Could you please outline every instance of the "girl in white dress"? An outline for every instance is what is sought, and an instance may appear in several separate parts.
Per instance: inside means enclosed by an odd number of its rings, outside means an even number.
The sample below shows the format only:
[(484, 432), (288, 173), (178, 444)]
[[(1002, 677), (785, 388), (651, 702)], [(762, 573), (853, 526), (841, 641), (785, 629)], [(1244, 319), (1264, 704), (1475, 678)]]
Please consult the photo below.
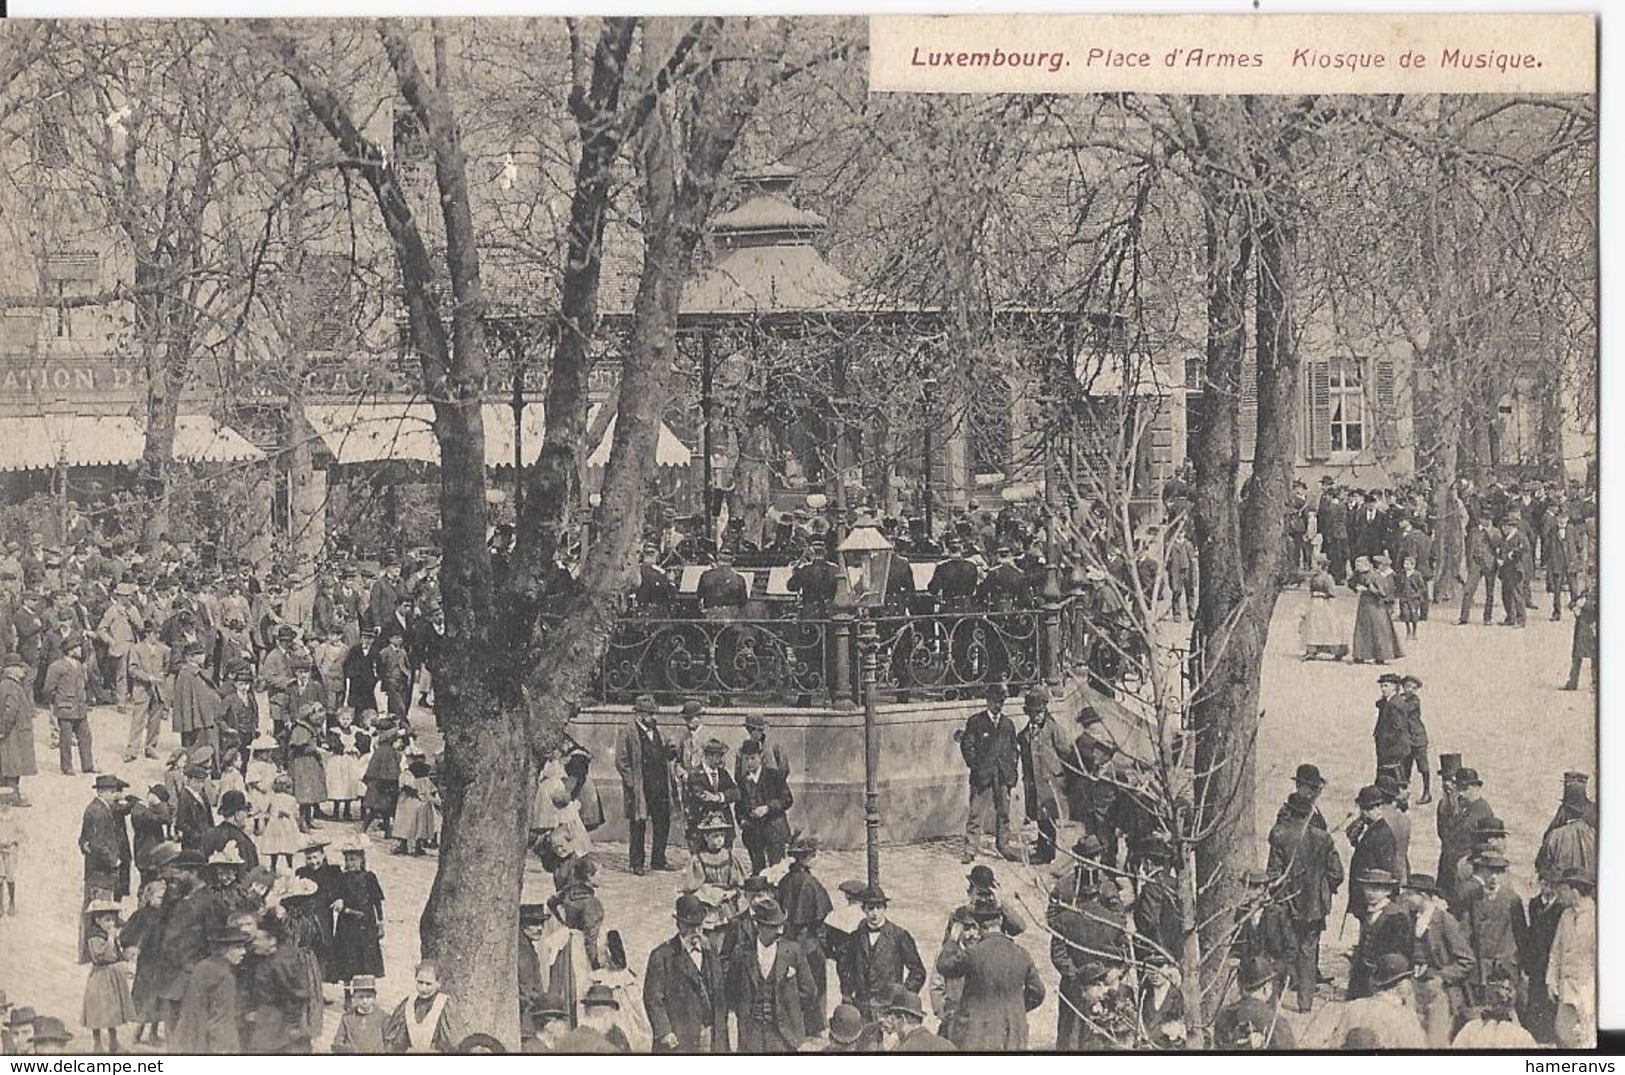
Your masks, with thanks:
[(355, 805), (363, 795), (361, 777), (365, 767), (365, 755), (370, 752), (370, 740), (366, 733), (355, 725), (353, 710), (345, 708), (339, 710), (327, 732), (324, 745), (327, 752), (324, 759), (325, 779), (328, 797), (333, 806), (328, 816), (338, 818), (351, 821)]
[(299, 805), (293, 794), (291, 777), (281, 773), (273, 780), (273, 790), (267, 798), (265, 822), (258, 843), (259, 851), (274, 870), (278, 856), (287, 857), (289, 871), (293, 869), (295, 856), (299, 854), (305, 843), (299, 827)]

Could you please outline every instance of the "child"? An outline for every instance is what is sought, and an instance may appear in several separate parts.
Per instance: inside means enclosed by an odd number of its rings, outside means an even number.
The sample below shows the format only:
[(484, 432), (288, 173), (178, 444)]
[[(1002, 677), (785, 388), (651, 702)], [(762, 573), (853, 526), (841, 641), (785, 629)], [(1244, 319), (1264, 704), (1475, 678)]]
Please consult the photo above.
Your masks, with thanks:
[(429, 778), (432, 771), (421, 751), (413, 750), (407, 756), (405, 765), (399, 774), (399, 795), (390, 835), (398, 841), (394, 854), (422, 855), (422, 842), (433, 840), (437, 835), (438, 819), (434, 804), (435, 790)]
[(18, 822), (18, 818), (11, 801), (0, 801), (0, 911), (10, 916), (16, 916), (16, 894), (17, 866), (20, 856), (20, 847), (24, 830)]
[(1405, 626), (1406, 639), (1417, 638), (1417, 623), (1423, 616), (1423, 607), (1427, 599), (1427, 582), (1416, 567), (1415, 556), (1407, 555), (1402, 560), (1402, 571), (1396, 582), (1396, 596), (1399, 607), (1401, 621)]
[(103, 1030), (107, 1037), (106, 1051), (111, 1054), (119, 1053), (117, 1028), (137, 1018), (123, 964), (123, 953), (119, 942), (120, 912), (118, 902), (110, 900), (95, 900), (83, 912), (91, 921), (88, 940), (92, 968), (85, 986), (81, 1023), (92, 1031), (95, 1051), (103, 1052)]
[(464, 1037), (455, 1003), (450, 996), (441, 992), (437, 964), (426, 960), (419, 964), (415, 972), (415, 996), (404, 999), (391, 1015), (385, 1026), (384, 1038), (388, 1052), (425, 1054), (433, 1052), (452, 1054)]
[(345, 659), (349, 648), (345, 641), (342, 627), (332, 627), (314, 648), (312, 656), (324, 695), (325, 706), (330, 711), (338, 711), (344, 704), (345, 685), (344, 672)]
[(304, 829), (298, 822), (299, 806), (292, 793), (292, 779), (284, 773), (274, 777), (272, 793), (267, 797), (264, 823), (258, 841), (258, 848), (268, 864), (274, 869), (278, 858), (285, 857), (291, 871), (294, 857), (306, 843), (302, 836)]
[(350, 989), (351, 1007), (341, 1018), (338, 1029), (330, 1048), (331, 1053), (339, 1055), (360, 1054), (381, 1054), (385, 1052), (383, 1033), (386, 1017), (377, 1007), (376, 979), (371, 975), (357, 975), (352, 979)]
[(381, 822), (385, 837), (389, 838), (399, 795), (401, 759), (396, 750), (396, 735), (386, 729), (376, 739), (363, 778), (365, 789), (362, 804), (362, 834), (366, 833), (375, 818)]
[(744, 909), (741, 885), (748, 872), (726, 846), (727, 836), (732, 832), (732, 824), (720, 813), (707, 815), (697, 827), (697, 833), (704, 846), (690, 858), (689, 877), (683, 889), (698, 896), (709, 906), (719, 907), (731, 918)]
[(411, 674), (408, 656), (404, 647), (404, 637), (400, 630), (392, 629), (388, 636), (387, 643), (378, 653), (375, 662), (379, 681), (385, 692), (387, 709), (391, 716), (398, 718), (404, 717), (408, 714), (411, 698)]
[(366, 846), (359, 835), (340, 845), (344, 865), (335, 888), (336, 898), (332, 905), (335, 916), (332, 971), (328, 976), (345, 983), (347, 1004), (353, 979), (360, 975), (383, 976), (384, 968), (380, 942), (383, 930), (383, 911), (384, 895), (377, 878), (365, 865)]
[(166, 1017), (165, 1004), (160, 994), (162, 983), (155, 980), (155, 972), (161, 968), (158, 960), (140, 958), (140, 951), (150, 943), (161, 944), (160, 927), (164, 916), (163, 907), (167, 894), (167, 883), (162, 880), (153, 880), (146, 883), (140, 891), (137, 910), (131, 915), (120, 934), (119, 943), (125, 949), (125, 958), (135, 964), (136, 972), (131, 992), (135, 1013), (136, 1029), (133, 1042), (140, 1045), (145, 1035), (154, 1046), (161, 1044), (158, 1024)]
[(330, 817), (353, 820), (352, 806), (362, 797), (363, 756), (370, 752), (371, 742), (367, 733), (355, 727), (353, 711), (349, 709), (340, 709), (326, 734), (325, 743), (326, 755), (324, 761), (328, 797), (332, 805)]
[(246, 784), (243, 772), (242, 754), (234, 748), (224, 752), (222, 759), (222, 772), (216, 783), (218, 794), (223, 797), (229, 790), (236, 790), (246, 796)]
[(289, 770), (291, 774), (294, 794), (297, 799), (301, 831), (309, 832), (315, 820), (316, 807), (328, 799), (322, 745), (324, 738), (325, 712), (320, 702), (307, 705), (299, 712), (289, 730)]

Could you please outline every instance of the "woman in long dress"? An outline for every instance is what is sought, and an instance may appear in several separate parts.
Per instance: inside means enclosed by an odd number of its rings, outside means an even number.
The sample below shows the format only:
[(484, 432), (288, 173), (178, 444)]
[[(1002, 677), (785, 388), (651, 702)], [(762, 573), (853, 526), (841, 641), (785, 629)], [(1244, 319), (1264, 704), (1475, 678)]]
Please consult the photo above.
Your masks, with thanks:
[(1329, 561), (1325, 555), (1317, 553), (1314, 568), (1309, 579), (1309, 600), (1299, 624), (1299, 634), (1303, 660), (1312, 660), (1327, 654), (1334, 660), (1341, 661), (1349, 652), (1348, 640), (1334, 614), (1335, 580), (1327, 569)]
[(1404, 656), (1393, 623), (1391, 610), (1395, 599), (1395, 578), (1386, 555), (1379, 554), (1369, 561), (1364, 557), (1358, 558), (1350, 585), (1359, 596), (1355, 621), (1352, 654), (1354, 663), (1372, 662), (1380, 665)]

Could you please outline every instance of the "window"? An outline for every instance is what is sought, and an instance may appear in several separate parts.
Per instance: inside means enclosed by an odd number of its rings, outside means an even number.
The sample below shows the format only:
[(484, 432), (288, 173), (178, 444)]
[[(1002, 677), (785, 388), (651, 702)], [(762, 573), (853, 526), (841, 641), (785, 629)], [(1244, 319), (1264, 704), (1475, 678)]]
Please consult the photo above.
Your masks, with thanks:
[(1363, 389), (1357, 359), (1336, 359), (1329, 364), (1330, 445), (1333, 452), (1357, 452), (1364, 449), (1366, 440), (1366, 419)]

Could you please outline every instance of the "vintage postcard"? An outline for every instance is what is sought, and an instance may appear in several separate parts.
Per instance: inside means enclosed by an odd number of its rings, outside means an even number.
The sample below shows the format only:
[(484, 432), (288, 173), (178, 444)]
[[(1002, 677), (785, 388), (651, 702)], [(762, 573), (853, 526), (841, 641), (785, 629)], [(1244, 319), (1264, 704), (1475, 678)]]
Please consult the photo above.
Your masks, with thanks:
[(30, 20), (0, 24), (0, 1029), (5, 1054), (1035, 1052), (1589, 1048), (1597, 1039), (1598, 23), (1590, 16), (1083, 16)]

